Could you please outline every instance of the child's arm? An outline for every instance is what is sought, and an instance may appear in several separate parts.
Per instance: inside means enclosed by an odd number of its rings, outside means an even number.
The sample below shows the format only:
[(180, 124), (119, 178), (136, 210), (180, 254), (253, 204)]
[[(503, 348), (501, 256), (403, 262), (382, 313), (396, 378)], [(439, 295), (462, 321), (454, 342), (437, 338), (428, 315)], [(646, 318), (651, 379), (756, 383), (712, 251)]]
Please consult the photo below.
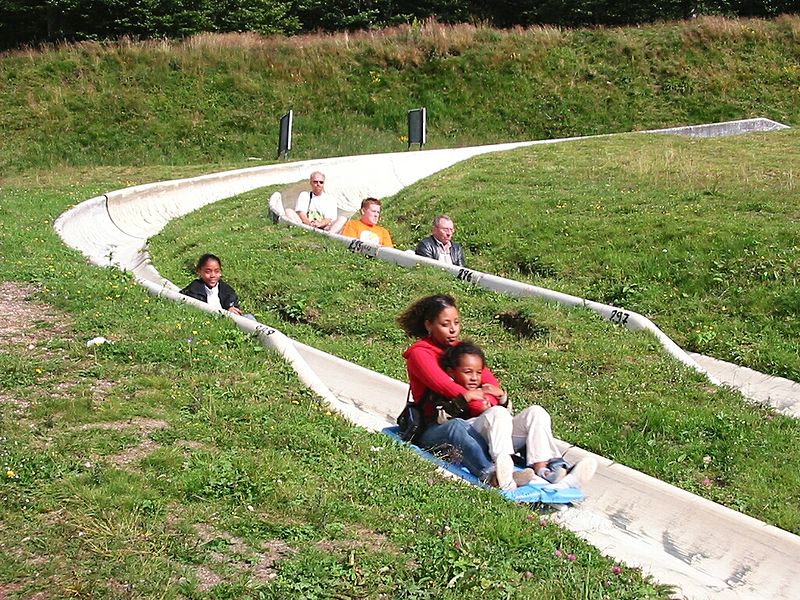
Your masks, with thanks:
[(487, 383), (482, 385), (481, 388), (487, 396), (491, 396), (497, 399), (497, 404), (501, 406), (507, 406), (508, 398), (506, 393), (503, 389), (496, 385)]
[(243, 314), (239, 306), (239, 299), (234, 289), (230, 285), (223, 281), (220, 281), (218, 285), (220, 286), (220, 292), (224, 292), (225, 297), (220, 299), (222, 304), (228, 311), (241, 316)]
[(481, 374), (481, 378), (482, 384), (481, 388), (485, 393), (487, 399), (490, 403), (490, 405), (504, 405), (506, 400), (506, 394), (502, 389), (498, 380), (488, 367), (484, 367)]

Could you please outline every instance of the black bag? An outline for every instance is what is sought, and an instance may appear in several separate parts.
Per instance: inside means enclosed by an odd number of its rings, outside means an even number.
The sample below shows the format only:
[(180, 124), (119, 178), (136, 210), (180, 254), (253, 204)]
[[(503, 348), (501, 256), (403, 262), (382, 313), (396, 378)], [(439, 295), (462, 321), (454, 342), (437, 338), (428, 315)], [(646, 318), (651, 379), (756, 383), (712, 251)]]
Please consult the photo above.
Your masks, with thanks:
[(424, 418), (421, 408), (413, 402), (408, 401), (405, 407), (396, 420), (399, 428), (399, 435), (402, 440), (414, 444), (425, 429)]
[(403, 441), (416, 444), (419, 438), (425, 430), (427, 426), (424, 413), (422, 409), (422, 404), (433, 403), (436, 420), (441, 423), (450, 418), (469, 418), (467, 401), (461, 396), (451, 399), (440, 396), (428, 390), (425, 395), (421, 404), (412, 402), (409, 389), (406, 405), (396, 420), (399, 428), (398, 434)]
[[(430, 396), (429, 401), (433, 403), (435, 407), (435, 413), (441, 417), (438, 421), (442, 422), (447, 419), (457, 418), (468, 419), (469, 417), (468, 404), (462, 395), (452, 399), (437, 395), (430, 392)], [(440, 415), (443, 410), (444, 415)]]

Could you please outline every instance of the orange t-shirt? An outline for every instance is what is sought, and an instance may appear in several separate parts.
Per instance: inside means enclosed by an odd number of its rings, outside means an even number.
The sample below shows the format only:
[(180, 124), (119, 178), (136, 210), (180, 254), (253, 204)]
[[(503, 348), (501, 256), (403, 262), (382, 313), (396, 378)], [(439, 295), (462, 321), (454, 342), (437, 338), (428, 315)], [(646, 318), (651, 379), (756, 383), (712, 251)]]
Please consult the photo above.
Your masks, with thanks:
[(358, 239), (370, 245), (379, 245), (392, 248), (393, 246), (391, 235), (387, 229), (379, 225), (370, 226), (361, 220), (349, 220), (345, 225), (341, 233), (341, 235)]

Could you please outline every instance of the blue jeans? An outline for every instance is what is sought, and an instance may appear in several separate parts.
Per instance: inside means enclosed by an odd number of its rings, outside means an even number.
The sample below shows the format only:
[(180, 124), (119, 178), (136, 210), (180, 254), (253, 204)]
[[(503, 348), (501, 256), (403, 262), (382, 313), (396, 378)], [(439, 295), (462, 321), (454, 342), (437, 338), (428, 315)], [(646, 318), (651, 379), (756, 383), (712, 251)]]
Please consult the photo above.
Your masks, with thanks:
[(495, 469), (495, 464), (489, 459), (488, 445), (481, 435), (472, 428), (467, 422), (462, 419), (454, 418), (442, 424), (434, 424), (427, 427), (419, 440), (419, 446), (429, 450), (434, 450), (440, 446), (450, 446), (460, 451), (462, 458), (462, 465), (468, 469), (471, 473), (483, 481), (487, 481)]

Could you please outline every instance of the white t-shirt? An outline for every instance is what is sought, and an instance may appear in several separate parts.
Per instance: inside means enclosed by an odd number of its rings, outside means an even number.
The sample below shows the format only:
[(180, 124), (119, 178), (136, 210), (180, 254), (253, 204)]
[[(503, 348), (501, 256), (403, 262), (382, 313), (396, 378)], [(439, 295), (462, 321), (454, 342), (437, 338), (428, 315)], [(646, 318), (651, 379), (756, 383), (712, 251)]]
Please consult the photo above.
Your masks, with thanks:
[(295, 207), (295, 212), (304, 212), (310, 221), (326, 219), (335, 220), (338, 215), (337, 204), (335, 199), (330, 195), (324, 192), (319, 196), (314, 196), (312, 192), (303, 192), (299, 194)]
[(204, 285), (206, 293), (207, 300), (207, 304), (212, 307), (221, 309), (222, 308), (219, 297), (219, 285), (215, 285), (212, 289)]

